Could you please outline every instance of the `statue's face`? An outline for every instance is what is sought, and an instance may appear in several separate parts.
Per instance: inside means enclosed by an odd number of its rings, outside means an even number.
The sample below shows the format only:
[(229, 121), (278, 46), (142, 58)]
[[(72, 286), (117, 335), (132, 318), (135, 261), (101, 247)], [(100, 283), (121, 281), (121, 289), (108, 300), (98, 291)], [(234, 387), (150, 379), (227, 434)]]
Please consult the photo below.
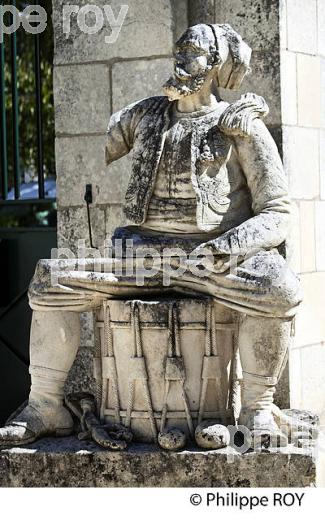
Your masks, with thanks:
[(178, 99), (192, 94), (200, 90), (208, 74), (212, 67), (211, 62), (211, 56), (208, 49), (204, 49), (204, 46), (199, 47), (190, 38), (178, 41), (174, 50), (174, 72), (164, 85), (163, 88), (170, 100)]

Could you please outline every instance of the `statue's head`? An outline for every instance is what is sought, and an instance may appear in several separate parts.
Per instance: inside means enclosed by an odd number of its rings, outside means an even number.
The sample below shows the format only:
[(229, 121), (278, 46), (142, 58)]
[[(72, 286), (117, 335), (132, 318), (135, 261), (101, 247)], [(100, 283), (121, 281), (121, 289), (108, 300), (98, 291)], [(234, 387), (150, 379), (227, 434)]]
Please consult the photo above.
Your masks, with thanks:
[(174, 55), (175, 62), (174, 73), (163, 86), (166, 95), (172, 100), (187, 96), (199, 91), (207, 81), (214, 82), (216, 86), (235, 90), (239, 88), (245, 76), (248, 72), (251, 54), (251, 49), (233, 29), (227, 24), (198, 24), (187, 29), (175, 44)]

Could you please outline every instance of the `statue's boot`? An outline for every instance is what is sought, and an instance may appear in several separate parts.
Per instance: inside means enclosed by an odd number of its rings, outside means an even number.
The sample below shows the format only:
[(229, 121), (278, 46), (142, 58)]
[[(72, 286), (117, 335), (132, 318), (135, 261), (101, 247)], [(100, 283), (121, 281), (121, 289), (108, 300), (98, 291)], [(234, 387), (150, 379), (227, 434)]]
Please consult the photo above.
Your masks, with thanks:
[(27, 406), (15, 415), (11, 416), (4, 427), (0, 429), (0, 448), (18, 446), (30, 443), (43, 436), (64, 436), (73, 433), (73, 420), (71, 414), (64, 406), (64, 387), (67, 376), (75, 357), (79, 345), (80, 325), (78, 313), (50, 311), (46, 312), (34, 311), (32, 321), (30, 347), (30, 359), (31, 389)]
[(275, 318), (266, 318), (243, 316), (239, 326), (239, 348), (243, 372), (242, 387), (242, 405), (239, 423), (251, 431), (253, 448), (286, 446), (288, 442), (288, 437), (286, 429), (280, 427), (273, 413), (274, 408), (273, 401), (275, 389), (287, 358), (287, 354), (291, 340), (291, 321)]

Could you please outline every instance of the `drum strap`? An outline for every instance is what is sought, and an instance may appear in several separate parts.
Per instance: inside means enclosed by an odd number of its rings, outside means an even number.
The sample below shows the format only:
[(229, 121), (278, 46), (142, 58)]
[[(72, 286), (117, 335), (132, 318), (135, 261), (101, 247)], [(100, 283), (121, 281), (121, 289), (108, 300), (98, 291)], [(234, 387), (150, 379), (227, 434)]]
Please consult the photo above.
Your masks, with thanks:
[(181, 395), (184, 405), (184, 409), (191, 438), (194, 438), (194, 430), (188, 397), (185, 388), (185, 382), (186, 376), (184, 362), (181, 351), (180, 329), (178, 311), (176, 302), (170, 302), (168, 310), (168, 331), (169, 335), (168, 342), (168, 356), (166, 360), (165, 380), (164, 399), (162, 411), (162, 415), (160, 429), (161, 433), (165, 428), (168, 405), (168, 397), (171, 385), (171, 383), (179, 383), (181, 387)]
[(225, 399), (223, 394), (223, 390), (221, 382), (222, 372), (221, 374), (220, 358), (218, 354), (216, 331), (215, 311), (213, 302), (209, 301), (206, 308), (206, 330), (205, 355), (203, 359), (202, 372), (202, 383), (200, 397), (198, 420), (198, 425), (203, 421), (204, 416), (208, 384), (210, 380), (214, 381), (216, 386), (218, 407), (219, 411), (223, 410)]
[(139, 308), (140, 302), (134, 300), (131, 303), (131, 307), (130, 311), (131, 315), (131, 326), (134, 334), (133, 351), (133, 356), (130, 360), (130, 372), (128, 401), (125, 424), (129, 428), (131, 424), (131, 417), (134, 403), (135, 391), (135, 382), (138, 380), (142, 381), (143, 390), (152, 431), (155, 443), (157, 440), (157, 428), (152, 405), (152, 402), (149, 385), (149, 379), (146, 366), (145, 359), (143, 355), (141, 327)]

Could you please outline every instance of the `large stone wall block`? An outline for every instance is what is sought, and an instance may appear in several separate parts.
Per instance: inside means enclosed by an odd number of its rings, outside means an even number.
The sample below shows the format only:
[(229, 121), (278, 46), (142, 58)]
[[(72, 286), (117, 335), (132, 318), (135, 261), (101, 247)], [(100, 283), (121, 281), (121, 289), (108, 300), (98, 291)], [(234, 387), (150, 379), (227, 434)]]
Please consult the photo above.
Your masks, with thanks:
[[(325, 272), (316, 272), (314, 273), (308, 273), (301, 275), (304, 298), (297, 315), (296, 322), (296, 332), (295, 343), (297, 347), (300, 347), (312, 344), (318, 344), (324, 342), (325, 332), (324, 307), (325, 281)], [(304, 370), (304, 377), (308, 378), (311, 374)], [(317, 359), (314, 359), (315, 363), (317, 363)]]
[(319, 139), (318, 130), (310, 128), (305, 128), (291, 127), (283, 126), (284, 158), (284, 166), (289, 178), (291, 197), (299, 199), (313, 199), (317, 197), (319, 193)]
[(299, 203), (296, 201), (292, 201), (292, 210), (291, 227), (290, 232), (286, 241), (286, 258), (291, 268), (296, 272), (301, 272), (301, 241), (300, 220), (300, 216)]
[(56, 66), (54, 72), (55, 118), (56, 130), (56, 135), (63, 134), (101, 133), (105, 132), (110, 111), (110, 99), (109, 70), (108, 66), (101, 64), (94, 64), (90, 65)]
[(215, 19), (216, 23), (228, 23), (233, 27), (254, 50), (269, 50), (276, 51), (280, 44), (279, 39), (279, 0), (247, 0), (244, 2), (241, 0), (223, 1), (225, 0), (215, 0)]
[[(162, 88), (163, 83), (168, 79), (173, 69), (173, 60), (164, 58), (163, 59), (143, 60), (115, 63), (112, 68), (113, 112), (131, 103), (146, 97), (152, 96), (163, 95)], [(124, 81), (127, 76), (128, 80)]]
[(325, 130), (321, 129), (323, 130), (320, 130), (320, 145), (319, 149), (320, 153), (320, 195), (321, 199), (325, 199)]
[[(301, 239), (301, 272), (311, 272), (315, 271), (315, 205), (314, 201), (300, 201), (300, 217)], [(325, 245), (325, 239), (324, 242)]]
[(317, 10), (318, 28), (318, 54), (324, 56), (325, 58), (325, 29), (324, 31), (325, 25), (325, 1), (323, 0), (318, 0), (317, 3), (318, 12)]
[(292, 348), (289, 353), (289, 370), (290, 392), (290, 407), (294, 409), (303, 409), (304, 407), (302, 397), (302, 380), (303, 376), (301, 362), (301, 348)]
[(320, 63), (319, 57), (305, 55), (298, 53), (297, 56), (297, 75), (298, 109), (298, 125), (306, 127), (315, 127), (317, 128), (321, 126), (321, 86)]
[(287, 0), (287, 13), (288, 49), (292, 51), (313, 54), (317, 54), (317, 0)]
[(119, 203), (123, 200), (129, 174), (129, 158), (124, 158), (117, 163), (113, 163), (107, 167), (105, 161), (105, 147), (106, 137), (104, 136), (88, 136), (58, 138), (56, 141), (56, 156), (57, 178), (58, 201), (60, 206), (68, 207), (84, 205), (84, 196), (86, 184), (92, 184), (93, 200), (93, 205), (115, 203)]
[(282, 51), (280, 56), (281, 64), (281, 96), (282, 120), (283, 124), (292, 125), (297, 125), (297, 86), (296, 63), (296, 54), (288, 51)]
[[(324, 130), (325, 128), (325, 59), (324, 57), (320, 57), (320, 90), (321, 94), (320, 105), (320, 125)], [(325, 33), (325, 28), (324, 31)]]
[(324, 399), (325, 389), (325, 344), (323, 343), (316, 345), (310, 345), (301, 349), (301, 361), (303, 369), (308, 375), (308, 377), (302, 377), (302, 394), (303, 404), (305, 408), (311, 410), (320, 415), (321, 419), (325, 420), (325, 403)]
[(325, 220), (325, 201), (315, 201), (315, 211), (316, 237), (316, 266), (318, 271), (325, 271), (325, 232), (324, 228)]
[[(73, 3), (79, 10), (93, 5), (98, 14), (91, 13), (85, 17), (86, 27), (102, 27), (99, 31), (92, 34), (87, 34), (81, 30), (79, 26), (82, 22), (82, 12), (71, 14), (70, 23), (70, 31), (68, 31), (67, 16), (65, 27), (63, 23), (63, 8), (70, 5), (65, 4), (60, 0), (53, 0), (53, 13), (55, 40), (55, 63), (80, 63), (102, 61), (119, 58), (133, 58), (171, 54), (174, 35), (174, 31), (178, 32), (184, 24), (183, 16), (174, 16), (175, 12), (182, 13), (181, 9), (175, 7), (174, 3), (169, 0), (151, 1), (153, 0), (130, 0), (125, 4), (119, 0), (113, 0), (108, 3), (106, 0), (75, 0)], [(127, 5), (128, 9), (119, 34), (116, 32), (116, 41), (110, 43), (104, 40), (113, 35), (112, 28), (112, 21), (108, 21), (103, 9), (105, 5), (111, 7), (115, 20), (118, 18), (122, 5)], [(176, 27), (175, 19), (180, 21), (180, 27)], [(185, 3), (181, 0), (181, 5), (185, 7)], [(117, 21), (113, 30), (116, 31)]]

